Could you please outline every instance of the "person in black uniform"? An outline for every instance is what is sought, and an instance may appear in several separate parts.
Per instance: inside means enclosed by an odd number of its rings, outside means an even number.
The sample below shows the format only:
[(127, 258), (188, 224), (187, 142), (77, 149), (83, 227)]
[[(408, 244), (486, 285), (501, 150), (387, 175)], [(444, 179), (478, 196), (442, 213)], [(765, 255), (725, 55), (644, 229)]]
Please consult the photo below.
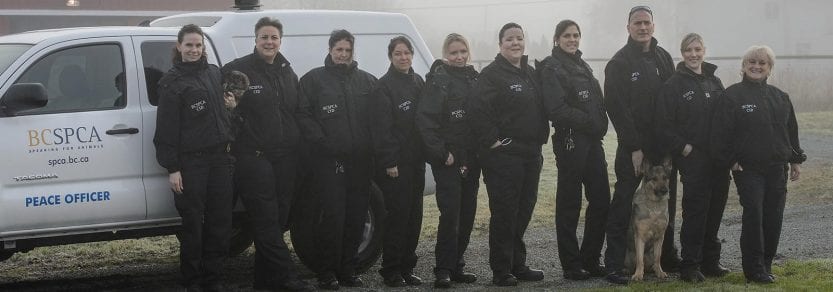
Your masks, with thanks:
[(298, 79), (288, 61), (280, 52), (283, 27), (279, 20), (263, 17), (255, 25), (255, 48), (253, 53), (236, 59), (223, 67), (224, 71), (240, 71), (249, 78), (249, 89), (245, 91), (236, 110), (237, 138), (231, 150), (237, 159), (235, 177), (235, 185), (246, 209), (253, 229), (256, 250), (255, 259), (254, 288), (260, 289), (307, 290), (313, 287), (299, 279), (282, 234), (286, 227), (291, 198), (294, 194), (299, 147), (301, 139), (298, 123), (311, 119), (307, 110), (299, 106)]
[(174, 51), (174, 65), (163, 77), (158, 84), (160, 97), (157, 113), (157, 126), (154, 141), (158, 163), (168, 170), (176, 208), (182, 218), (182, 225), (177, 235), (180, 242), (180, 270), (183, 276), (183, 284), (188, 291), (224, 291), (221, 281), (224, 261), (228, 253), (231, 229), (232, 199), (232, 167), (233, 159), (228, 152), (229, 143), (234, 139), (228, 109), (236, 106), (233, 96), (223, 93), (221, 72), (216, 66), (207, 63), (204, 47), (204, 34), (198, 26), (189, 23), (180, 29)]
[(480, 166), (476, 154), (476, 144), (467, 120), (466, 106), (473, 85), (477, 78), (478, 72), (468, 63), (470, 54), (467, 40), (459, 34), (453, 33), (447, 36), (443, 44), (443, 53), (445, 60), (437, 60), (432, 64), (430, 72), (426, 76), (426, 85), (418, 111), (417, 123), (436, 184), (436, 200), (440, 213), (435, 250), (436, 265), (434, 269), (435, 277), (434, 288), (450, 288), (452, 281), (462, 283), (474, 283), (477, 275), (463, 271), (465, 264), (464, 254), (468, 245), (475, 217), (480, 176)]
[(717, 66), (703, 61), (706, 51), (702, 37), (694, 32), (683, 37), (681, 45), (682, 62), (678, 63), (676, 71), (663, 87), (657, 101), (658, 113), (658, 128), (662, 130), (660, 138), (665, 144), (680, 172), (683, 186), (682, 211), (683, 220), (680, 234), (682, 262), (680, 267), (682, 280), (690, 282), (703, 282), (706, 276), (722, 277), (730, 272), (720, 265), (721, 242), (717, 236), (728, 195), (729, 181), (729, 170), (715, 165), (709, 150), (709, 140), (713, 109), (724, 89), (721, 81), (715, 74)]
[(537, 194), (542, 162), (541, 146), (547, 141), (548, 127), (539, 90), (535, 87), (534, 70), (527, 62), (528, 58), (524, 53), (524, 35), (521, 26), (515, 23), (508, 23), (502, 27), (499, 33), (500, 52), (492, 63), (483, 69), (474, 88), (474, 92), (469, 101), (470, 123), (478, 142), (488, 194), (491, 214), (489, 230), (490, 264), (493, 274), (493, 284), (500, 286), (516, 286), (519, 281), (538, 281), (543, 279), (543, 271), (529, 268), (526, 264), (526, 248), (523, 238), (537, 200)]
[[(664, 82), (674, 73), (673, 61), (667, 51), (657, 45), (657, 40), (653, 38), (654, 26), (652, 12), (647, 6), (636, 6), (630, 10), (627, 27), (629, 34), (628, 43), (614, 55), (605, 68), (605, 104), (609, 115), (617, 134), (618, 144), (614, 167), (617, 178), (606, 224), (607, 248), (605, 252), (605, 264), (608, 271), (607, 281), (618, 284), (626, 284), (629, 279), (623, 272), (626, 249), (626, 242), (633, 239), (626, 236), (630, 219), (633, 196), (641, 180), (643, 159), (648, 159), (655, 165), (659, 164), (665, 155), (656, 140), (656, 128), (654, 124), (655, 98)], [(670, 175), (669, 222), (663, 243), (662, 268), (666, 271), (676, 271), (679, 261), (673, 238), (676, 200), (676, 170)]]
[(322, 206), (323, 215), (317, 231), (317, 249), (321, 253), (320, 257), (325, 263), (320, 267), (315, 267), (320, 289), (337, 290), (340, 286), (361, 287), (364, 282), (356, 275), (357, 255), (369, 203), (370, 186), (372, 167), (372, 144), (369, 121), (369, 104), (376, 81), (374, 76), (358, 68), (358, 63), (352, 59), (355, 39), (351, 33), (345, 30), (332, 31), (329, 40), (329, 54), (324, 58), (325, 66), (313, 69), (301, 78), (300, 84), (304, 105), (312, 114), (315, 123), (301, 125), (306, 139), (311, 145), (311, 163), (314, 179), (313, 190)]
[[(579, 49), (581, 34), (579, 25), (571, 20), (563, 20), (556, 25), (552, 54), (536, 65), (541, 84), (540, 88), (555, 131), (552, 140), (558, 171), (555, 218), (559, 256), (565, 279), (584, 280), (592, 276), (601, 277), (607, 274), (599, 262), (605, 235), (604, 230), (610, 199), (609, 183), (602, 139), (606, 133), (608, 124), (601, 87), (590, 66), (581, 58), (582, 53)], [(585, 224), (583, 240), (580, 249), (576, 233), (582, 202), (582, 183), (585, 187), (588, 204), (585, 216)]]
[(391, 39), (388, 49), (388, 56), (391, 63), (387, 73), (381, 77), (376, 85), (371, 103), (372, 136), (375, 150), (375, 181), (383, 193), (387, 214), (385, 221), (382, 267), (379, 271), (388, 287), (418, 286), (423, 281), (412, 272), (417, 263), (416, 249), (421, 231), (422, 215), (422, 200), (425, 177), (425, 160), (422, 151), (422, 143), (416, 128), (416, 112), (420, 102), (420, 95), (424, 85), (422, 77), (415, 73), (411, 66), (413, 57), (413, 45), (404, 35)]
[(775, 63), (775, 55), (768, 46), (752, 46), (744, 55), (742, 63), (743, 80), (727, 88), (717, 107), (712, 129), (712, 153), (717, 156), (719, 166), (731, 169), (743, 211), (740, 241), (743, 272), (748, 281), (763, 283), (772, 283), (777, 279), (772, 273), (771, 267), (779, 242), (786, 196), (787, 176), (792, 181), (798, 180), (801, 173), (801, 163), (807, 159), (799, 144), (798, 129), (794, 109), (788, 94), (766, 82)]

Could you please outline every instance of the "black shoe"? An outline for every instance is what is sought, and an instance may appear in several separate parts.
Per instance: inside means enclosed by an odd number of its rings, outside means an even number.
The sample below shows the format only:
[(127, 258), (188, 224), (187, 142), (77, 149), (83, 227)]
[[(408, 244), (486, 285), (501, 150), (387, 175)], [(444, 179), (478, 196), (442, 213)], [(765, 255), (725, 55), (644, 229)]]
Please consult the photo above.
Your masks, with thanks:
[(295, 278), (293, 279), (289, 279), (277, 285), (277, 291), (314, 291), (315, 287), (305, 281)]
[(758, 273), (751, 275), (747, 275), (746, 278), (747, 278), (747, 282), (753, 282), (763, 284), (770, 284), (775, 282), (775, 281), (769, 274), (762, 272), (763, 273)]
[(777, 278), (774, 274), (768, 273), (768, 276), (773, 280), (771, 281), (775, 282)]
[(340, 288), (340, 284), (338, 280), (333, 277), (325, 279), (319, 279), (318, 282), (318, 288), (324, 290), (339, 290)]
[(626, 285), (629, 283), (630, 277), (627, 276), (616, 272), (611, 272), (613, 273), (610, 273), (605, 276), (605, 280), (609, 282), (610, 283), (621, 285)]
[(363, 287), (363, 281), (360, 277), (356, 275), (351, 275), (353, 276), (349, 276), (338, 279), (338, 283), (339, 282), (341, 286), (350, 287)]
[(604, 265), (596, 264), (592, 264), (594, 265), (584, 265), (583, 269), (588, 272), (591, 277), (603, 277), (607, 275), (608, 273)]
[(673, 272), (675, 273), (680, 271), (680, 264), (682, 260), (678, 255), (675, 254), (667, 256), (663, 256), (661, 259), (661, 266), (663, 271), (666, 272)]
[(451, 274), (450, 279), (451, 281), (459, 283), (473, 283), (477, 280), (477, 276), (475, 274), (467, 272), (459, 271)]
[(433, 284), (434, 288), (442, 289), (446, 289), (451, 288), (451, 281), (452, 281), (448, 273), (449, 272), (442, 271), (444, 272), (439, 272), (436, 274), (436, 278)]
[(518, 279), (514, 276), (511, 274), (505, 274), (503, 275), (495, 275), (493, 278), (492, 282), (494, 285), (503, 287), (516, 286), (518, 285)]
[(525, 269), (512, 272), (512, 274), (517, 280), (522, 281), (540, 281), (544, 279), (544, 274), (542, 270), (532, 269), (528, 267), (524, 267)]
[(687, 282), (692, 283), (697, 283), (705, 281), (705, 277), (699, 270), (693, 269), (689, 269), (691, 270), (684, 270), (680, 272), (680, 279)]
[(590, 278), (590, 274), (588, 271), (578, 268), (580, 269), (569, 269), (564, 271), (564, 277), (565, 279), (574, 280), (586, 280)]
[(220, 292), (227, 291), (226, 287), (223, 285), (219, 283), (211, 283), (209, 284), (205, 284), (201, 286), (203, 292)]
[(421, 278), (417, 276), (412, 273), (403, 273), (401, 276), (404, 280), (405, 283), (410, 286), (418, 286), (422, 284), (423, 282)]
[(384, 277), (383, 281), (386, 286), (391, 287), (404, 287), (408, 284), (406, 282), (401, 275), (397, 274), (395, 274), (390, 276)]
[(731, 272), (729, 269), (724, 267), (718, 263), (718, 264), (702, 266), (701, 267), (700, 269), (703, 275), (707, 277), (721, 277), (725, 276)]

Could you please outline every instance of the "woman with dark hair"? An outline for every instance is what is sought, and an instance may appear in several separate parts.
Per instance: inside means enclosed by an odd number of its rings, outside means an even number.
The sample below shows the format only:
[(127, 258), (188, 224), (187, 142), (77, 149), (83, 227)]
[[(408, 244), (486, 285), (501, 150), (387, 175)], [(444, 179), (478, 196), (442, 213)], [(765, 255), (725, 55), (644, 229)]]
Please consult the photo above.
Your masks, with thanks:
[(478, 142), (480, 157), (483, 164), (484, 178), (487, 187), (491, 214), (489, 232), (490, 264), (493, 274), (493, 284), (500, 286), (516, 286), (519, 281), (539, 281), (543, 279), (543, 271), (531, 269), (526, 265), (526, 248), (523, 237), (531, 218), (536, 201), (542, 161), (541, 147), (547, 141), (548, 127), (539, 90), (534, 79), (534, 69), (528, 65), (528, 58), (524, 53), (524, 34), (521, 26), (515, 23), (506, 23), (499, 32), (499, 51), (494, 61), (483, 69), (478, 79), (469, 105), (472, 128)]
[[(541, 83), (541, 90), (547, 112), (555, 130), (552, 140), (558, 171), (555, 218), (559, 256), (565, 279), (584, 280), (591, 276), (600, 277), (607, 275), (606, 270), (599, 264), (604, 238), (605, 226), (610, 199), (609, 181), (602, 140), (607, 131), (608, 121), (601, 87), (590, 66), (581, 58), (582, 53), (579, 49), (581, 34), (579, 25), (571, 20), (563, 20), (556, 25), (552, 54), (536, 65)], [(580, 249), (576, 232), (582, 204), (582, 185), (584, 185), (588, 203), (585, 215), (584, 234)]]
[(168, 170), (176, 208), (182, 218), (182, 225), (177, 237), (180, 242), (180, 270), (183, 276), (183, 284), (188, 291), (224, 291), (222, 284), (223, 263), (229, 250), (229, 237), (231, 232), (232, 196), (232, 167), (233, 159), (229, 154), (229, 143), (233, 140), (232, 129), (228, 110), (236, 106), (233, 95), (223, 92), (221, 72), (215, 65), (208, 64), (205, 55), (204, 34), (198, 26), (190, 24), (182, 27), (177, 36), (173, 66), (159, 81), (159, 103), (157, 111), (157, 126), (154, 138), (157, 160), (160, 165)]
[(316, 236), (317, 249), (323, 262), (322, 266), (313, 268), (317, 274), (320, 289), (337, 290), (340, 286), (363, 287), (363, 281), (356, 274), (357, 254), (368, 209), (372, 168), (372, 144), (369, 119), (369, 105), (376, 78), (358, 67), (358, 63), (353, 58), (355, 38), (347, 30), (336, 30), (331, 33), (329, 40), (329, 52), (324, 61), (324, 66), (313, 69), (301, 78), (300, 83), (303, 105), (312, 115), (314, 122), (302, 124), (303, 134), (311, 146), (310, 163), (314, 179), (313, 192), (321, 204), (322, 216)]
[(235, 169), (235, 185), (245, 207), (252, 226), (255, 248), (254, 288), (258, 289), (309, 290), (312, 286), (299, 279), (282, 234), (286, 228), (292, 198), (294, 194), (301, 136), (298, 124), (310, 119), (308, 111), (301, 107), (298, 90), (298, 78), (289, 62), (280, 51), (284, 25), (278, 20), (263, 16), (254, 26), (255, 44), (253, 53), (236, 59), (223, 67), (224, 72), (241, 71), (249, 80), (249, 86), (240, 99), (240, 103), (236, 110), (237, 137), (232, 149), (237, 161)]
[(436, 200), (440, 213), (435, 250), (436, 264), (434, 270), (435, 277), (434, 288), (451, 288), (451, 282), (470, 283), (477, 281), (476, 275), (463, 270), (465, 263), (464, 254), (468, 245), (475, 217), (480, 176), (480, 165), (477, 158), (475, 140), (468, 122), (466, 108), (472, 88), (477, 79), (478, 73), (469, 63), (470, 55), (468, 41), (462, 36), (453, 32), (447, 36), (443, 44), (444, 59), (435, 61), (426, 77), (426, 85), (418, 110), (417, 125), (426, 148), (426, 155), (436, 182)]
[(729, 270), (719, 265), (721, 244), (717, 235), (728, 195), (729, 181), (728, 169), (716, 165), (708, 148), (713, 114), (716, 105), (723, 93), (724, 88), (722, 82), (715, 74), (717, 66), (704, 61), (706, 50), (702, 37), (694, 32), (683, 37), (680, 49), (683, 59), (677, 66), (676, 71), (664, 85), (657, 100), (658, 120), (658, 129), (662, 129), (660, 141), (666, 141), (664, 148), (670, 153), (677, 167), (680, 171), (683, 187), (682, 210), (682, 226), (680, 231), (681, 251), (680, 279), (690, 282), (701, 282), (705, 280), (705, 276), (718, 277), (728, 274)]
[(421, 230), (422, 216), (422, 198), (424, 186), (425, 164), (422, 152), (422, 143), (415, 126), (415, 114), (420, 102), (419, 98), (424, 84), (422, 77), (414, 72), (412, 67), (413, 47), (410, 41), (404, 36), (392, 38), (388, 47), (388, 57), (391, 63), (387, 73), (377, 83), (370, 106), (372, 125), (371, 129), (375, 153), (375, 181), (383, 193), (387, 214), (385, 221), (382, 267), (379, 272), (388, 287), (418, 286), (423, 281), (412, 273), (417, 261), (416, 250)]
[(748, 281), (760, 283), (773, 283), (776, 279), (771, 269), (779, 242), (787, 189), (787, 178), (794, 182), (800, 178), (802, 164), (807, 158), (800, 146), (795, 112), (788, 94), (767, 82), (775, 62), (775, 55), (768, 46), (753, 46), (748, 49), (742, 60), (742, 81), (727, 88), (716, 109), (715, 118), (712, 124), (712, 154), (716, 156), (719, 166), (731, 169), (743, 211), (740, 241), (743, 272)]

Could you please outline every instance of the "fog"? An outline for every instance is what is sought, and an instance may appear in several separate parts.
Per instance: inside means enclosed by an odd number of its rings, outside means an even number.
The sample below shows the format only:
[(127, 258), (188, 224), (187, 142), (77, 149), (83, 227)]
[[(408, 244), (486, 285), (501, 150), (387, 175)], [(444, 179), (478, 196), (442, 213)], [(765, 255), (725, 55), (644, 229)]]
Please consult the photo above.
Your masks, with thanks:
[(580, 48), (595, 70), (596, 77), (603, 81), (604, 64), (627, 40), (627, 13), (634, 5), (649, 5), (654, 11), (655, 36), (676, 60), (680, 58), (679, 43), (685, 34), (695, 31), (704, 37), (707, 50), (706, 60), (719, 65), (718, 74), (727, 86), (739, 81), (740, 57), (749, 46), (763, 44), (770, 46), (775, 51), (777, 58), (771, 82), (790, 93), (799, 110), (833, 110), (833, 38), (833, 1), (809, 0), (778, 1), (772, 0), (711, 0), (689, 1), (679, 0), (649, 1), (593, 0), (562, 0), (546, 1), (524, 0), (467, 0), (445, 1), (434, 0), (412, 1), (395, 0), (389, 1), (358, 0), (352, 1), (326, 0), (313, 1), (307, 0), (262, 0), (265, 9), (346, 9), (397, 12), (407, 14), (416, 25), (435, 57), (441, 57), (441, 42), (448, 33), (455, 32), (466, 36), (471, 42), (474, 65), (479, 67), (489, 63), (497, 53), (497, 31), (506, 22), (515, 22), (524, 27), (526, 38), (526, 51), (531, 59), (541, 59), (550, 54), (555, 23), (564, 19), (573, 19), (581, 25), (582, 36)]

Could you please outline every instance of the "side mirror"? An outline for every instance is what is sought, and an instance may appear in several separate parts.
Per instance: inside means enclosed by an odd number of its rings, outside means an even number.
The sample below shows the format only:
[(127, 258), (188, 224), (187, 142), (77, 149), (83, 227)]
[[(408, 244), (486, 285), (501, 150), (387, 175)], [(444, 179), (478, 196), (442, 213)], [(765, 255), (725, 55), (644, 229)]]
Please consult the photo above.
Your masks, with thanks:
[(40, 83), (19, 83), (11, 86), (0, 100), (0, 108), (6, 116), (13, 116), (22, 111), (44, 107), (48, 102), (48, 94), (46, 88)]

